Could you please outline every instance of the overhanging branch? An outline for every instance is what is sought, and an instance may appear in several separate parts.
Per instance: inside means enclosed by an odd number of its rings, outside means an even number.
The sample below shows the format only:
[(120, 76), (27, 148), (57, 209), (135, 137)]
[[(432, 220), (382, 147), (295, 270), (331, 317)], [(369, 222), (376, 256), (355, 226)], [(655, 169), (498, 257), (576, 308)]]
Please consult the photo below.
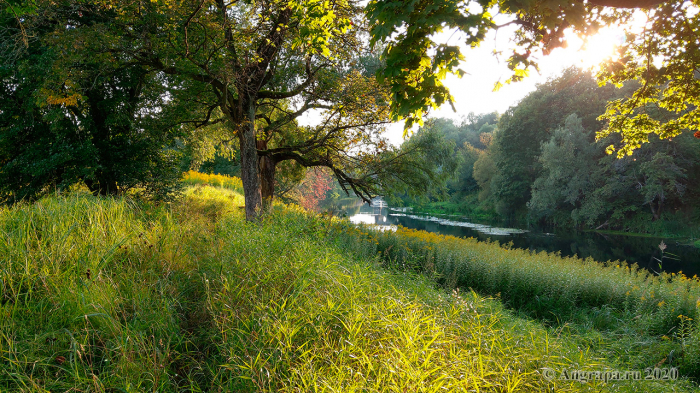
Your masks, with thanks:
[(667, 2), (667, 0), (601, 0), (588, 0), (588, 3), (592, 5), (609, 7), (618, 8), (653, 8), (663, 3)]

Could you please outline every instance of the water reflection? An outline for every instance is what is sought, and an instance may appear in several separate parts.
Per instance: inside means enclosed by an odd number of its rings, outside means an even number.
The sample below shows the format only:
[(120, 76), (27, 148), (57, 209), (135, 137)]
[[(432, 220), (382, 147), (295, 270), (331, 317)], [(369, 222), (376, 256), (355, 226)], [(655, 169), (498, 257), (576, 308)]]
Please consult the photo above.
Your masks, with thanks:
[[(409, 228), (459, 237), (473, 237), (482, 241), (498, 241), (502, 243), (512, 242), (514, 248), (528, 249), (534, 252), (560, 252), (562, 256), (577, 256), (583, 258), (591, 257), (598, 261), (625, 261), (631, 264), (635, 263), (651, 271), (682, 272), (689, 276), (700, 275), (700, 250), (694, 247), (682, 245), (671, 239), (602, 234), (595, 232), (559, 231), (555, 234), (516, 228), (506, 228), (479, 223), (474, 223), (462, 218), (452, 216), (444, 218), (412, 213), (403, 209), (390, 208), (384, 204), (379, 203), (374, 206), (366, 204), (347, 205), (343, 210), (352, 222), (374, 225), (379, 229), (394, 230), (398, 224)], [(662, 240), (668, 245), (661, 265), (657, 260), (662, 258), (662, 253), (658, 246)]]
[[(383, 200), (377, 199), (371, 204), (362, 204), (354, 207), (351, 215), (349, 215), (349, 219), (352, 223), (359, 224), (364, 224), (375, 225), (378, 229), (383, 230), (389, 229), (392, 230), (396, 230), (396, 223), (391, 218), (389, 214), (389, 208)], [(348, 209), (345, 209), (347, 215)]]
[(418, 215), (399, 213), (390, 213), (391, 216), (400, 217), (407, 217), (416, 220), (434, 222), (440, 225), (470, 228), (484, 234), (500, 236), (506, 236), (528, 232), (527, 230), (511, 228), (492, 227), (487, 225), (468, 222), (458, 221), (424, 215)]

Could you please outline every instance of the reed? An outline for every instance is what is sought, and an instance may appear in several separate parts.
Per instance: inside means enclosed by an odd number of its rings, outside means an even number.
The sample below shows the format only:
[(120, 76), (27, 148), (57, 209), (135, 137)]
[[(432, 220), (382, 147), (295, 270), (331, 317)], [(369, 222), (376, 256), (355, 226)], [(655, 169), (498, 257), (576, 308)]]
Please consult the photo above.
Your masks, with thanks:
[(379, 255), (385, 267), (421, 273), (431, 277), (447, 289), (453, 288), (472, 289), (487, 296), (497, 296), (509, 308), (552, 325), (560, 326), (575, 321), (580, 325), (607, 331), (621, 331), (634, 329), (637, 334), (670, 340), (672, 336), (679, 345), (676, 355), (682, 354), (685, 371), (700, 378), (700, 282), (697, 277), (688, 278), (682, 274), (666, 273), (654, 275), (643, 269), (618, 261), (601, 263), (588, 258), (562, 257), (557, 253), (533, 253), (528, 250), (512, 249), (508, 246), (418, 231), (400, 227), (395, 231), (376, 231), (366, 227), (356, 227), (346, 223), (339, 223), (334, 226), (336, 244), (356, 255)]

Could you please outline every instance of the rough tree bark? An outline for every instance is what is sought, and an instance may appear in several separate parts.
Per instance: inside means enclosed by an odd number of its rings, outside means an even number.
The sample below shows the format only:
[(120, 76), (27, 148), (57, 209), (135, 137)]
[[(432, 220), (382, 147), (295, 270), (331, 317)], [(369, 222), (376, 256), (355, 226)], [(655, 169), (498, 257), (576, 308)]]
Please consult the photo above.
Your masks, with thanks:
[(241, 178), (244, 192), (246, 219), (253, 222), (257, 217), (262, 207), (262, 199), (258, 166), (258, 158), (256, 145), (255, 128), (255, 103), (252, 99), (248, 106), (248, 117), (247, 122), (240, 127), (238, 133), (240, 145), (241, 163)]
[[(259, 165), (261, 188), (262, 204), (263, 210), (267, 210), (271, 205), (274, 195), (274, 183), (276, 166), (276, 162), (269, 155), (259, 156)], [(267, 141), (263, 140), (257, 140), (257, 150), (268, 150)]]

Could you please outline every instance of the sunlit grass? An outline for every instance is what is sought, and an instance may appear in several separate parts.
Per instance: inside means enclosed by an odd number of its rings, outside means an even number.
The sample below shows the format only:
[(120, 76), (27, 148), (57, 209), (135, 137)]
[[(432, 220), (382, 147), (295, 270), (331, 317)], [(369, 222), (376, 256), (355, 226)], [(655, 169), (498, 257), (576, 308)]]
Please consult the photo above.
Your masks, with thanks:
[(187, 171), (183, 177), (183, 183), (190, 185), (208, 185), (222, 187), (242, 193), (243, 189), (242, 183), (239, 178), (224, 175), (206, 174), (193, 171)]
[(607, 383), (548, 381), (539, 373), (542, 367), (597, 370), (630, 368), (630, 363), (607, 356), (607, 352), (581, 344), (593, 342), (592, 336), (581, 337), (513, 315), (497, 297), (488, 298), (467, 290), (447, 291), (435, 284), (439, 274), (419, 275), (397, 266), (421, 261), (419, 253), (401, 260), (376, 254), (382, 239), (372, 232), (340, 232), (343, 222), (310, 215), (298, 208), (279, 205), (259, 223), (245, 223), (241, 195), (228, 189), (199, 186), (189, 188), (180, 202), (155, 206), (130, 201), (79, 195), (59, 196), (0, 210), (0, 391), (51, 392), (78, 391), (169, 392), (182, 391), (357, 392), (528, 391), (694, 391), (689, 381)]
[[(689, 374), (700, 378), (700, 282), (697, 277), (689, 278), (681, 274), (652, 275), (648, 271), (620, 262), (599, 263), (589, 258), (562, 257), (556, 253), (532, 253), (527, 250), (511, 249), (494, 244), (401, 228), (394, 232), (382, 232), (338, 222), (334, 229), (345, 236), (338, 236), (337, 244), (356, 255), (378, 255), (386, 267), (417, 272), (430, 276), (447, 288), (472, 288), (480, 293), (498, 297), (511, 309), (543, 321), (548, 325), (574, 327), (582, 331), (593, 329), (612, 333), (607, 337), (613, 344), (622, 342), (626, 345), (638, 342), (635, 337), (641, 335), (653, 341), (654, 348), (637, 348), (638, 351), (667, 351), (654, 354), (659, 358), (653, 362), (673, 362)], [(637, 363), (645, 364), (651, 361), (642, 355)], [(615, 338), (621, 331), (629, 342)]]

